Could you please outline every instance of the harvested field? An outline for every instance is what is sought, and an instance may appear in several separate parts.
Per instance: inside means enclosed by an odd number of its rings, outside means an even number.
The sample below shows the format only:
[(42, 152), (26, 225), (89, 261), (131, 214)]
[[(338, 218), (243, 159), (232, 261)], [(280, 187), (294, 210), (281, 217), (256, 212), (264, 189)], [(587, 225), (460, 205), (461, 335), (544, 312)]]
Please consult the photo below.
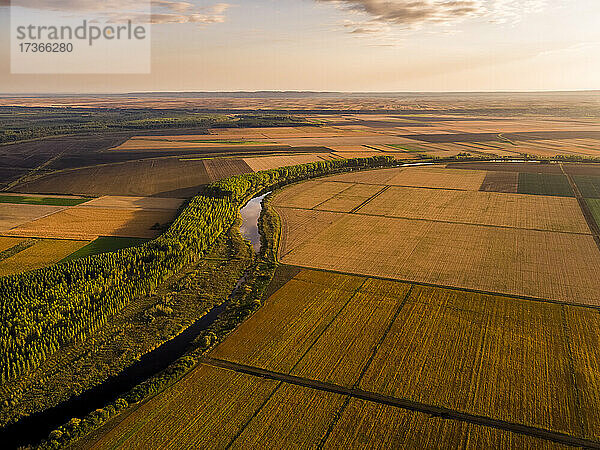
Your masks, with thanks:
[(485, 171), (468, 171), (426, 166), (424, 167), (411, 167), (403, 169), (395, 176), (384, 183), (390, 185), (451, 189), (472, 190), (479, 190), (487, 174)]
[(147, 197), (136, 197), (114, 196), (104, 196), (85, 203), (84, 207), (95, 207), (109, 209), (132, 209), (155, 210), (178, 210), (184, 201), (183, 199), (171, 198)]
[(385, 169), (353, 172), (331, 176), (326, 178), (329, 181), (333, 181), (351, 183), (357, 183), (370, 184), (383, 185), (400, 173), (404, 169), (394, 168), (392, 169)]
[(233, 443), (231, 448), (238, 449), (258, 448), (266, 446), (270, 448), (283, 448), (306, 449), (317, 448), (321, 440), (326, 433), (330, 424), (335, 418), (345, 399), (342, 395), (320, 391), (293, 385), (282, 384), (246, 427), (243, 432)]
[(36, 219), (41, 218), (56, 213), (65, 209), (64, 207), (55, 206), (35, 205), (19, 204), (19, 205), (0, 203), (0, 232), (4, 232)]
[(563, 164), (564, 170), (569, 174), (576, 176), (593, 176), (595, 177), (600, 176), (600, 162), (595, 164)]
[[(386, 331), (409, 291), (410, 285), (384, 280), (368, 279), (352, 297), (347, 304), (291, 372), (292, 375), (331, 383), (351, 388), (357, 383), (373, 351)], [(262, 327), (262, 325), (255, 322), (253, 326)], [(286, 351), (282, 348), (278, 351)]]
[(314, 207), (314, 209), (319, 210), (342, 212), (349, 212), (357, 208), (367, 200), (381, 192), (386, 187), (374, 185), (357, 184), (349, 186), (349, 188), (335, 195), (324, 202)]
[(232, 176), (245, 173), (249, 173), (253, 171), (244, 160), (233, 158), (221, 158), (219, 159), (208, 159), (204, 161), (206, 170), (212, 182), (213, 181), (218, 180)]
[(310, 239), (315, 230), (324, 229), (343, 217), (343, 214), (328, 212), (315, 211), (300, 209), (286, 209), (285, 213), (280, 215), (282, 231), (281, 233), (279, 251), (281, 255), (285, 255), (305, 241)]
[[(592, 236), (438, 222), (357, 215), (347, 215), (325, 228), (315, 227), (306, 240), (280, 259), (283, 263), (304, 267), (326, 269), (358, 274), (496, 292), (506, 294), (531, 296), (576, 303), (600, 305), (599, 282), (600, 254)], [(288, 224), (288, 230), (295, 230), (294, 214), (288, 215), (289, 208), (279, 208), (278, 212)], [(290, 241), (300, 240), (292, 235)]]
[(324, 449), (357, 448), (386, 449), (427, 449), (456, 448), (477, 450), (481, 449), (502, 448), (561, 449), (570, 448), (539, 439), (496, 429), (437, 417), (358, 399), (350, 399), (339, 420), (329, 435), (323, 447)]
[(574, 197), (575, 195), (567, 178), (565, 175), (551, 174), (525, 173), (519, 173), (518, 193), (523, 194), (527, 194), (553, 196), (557, 196)]
[(57, 172), (53, 173), (15, 187), (14, 191), (29, 193), (55, 193), (78, 194), (94, 196), (111, 195), (139, 196), (186, 197), (197, 193), (200, 186), (212, 181), (205, 168), (204, 161), (181, 161), (177, 158), (162, 158), (107, 165)]
[(330, 181), (327, 178), (327, 181), (318, 180), (310, 181), (293, 185), (278, 193), (273, 202), (273, 206), (299, 207), (311, 209), (328, 200), (332, 197), (345, 191), (351, 188), (351, 184), (342, 183)]
[(558, 174), (562, 173), (560, 166), (557, 164), (544, 164), (533, 162), (505, 162), (507, 163), (501, 162), (496, 163), (492, 162), (462, 162), (458, 163), (449, 163), (446, 167), (456, 169), (482, 170), (489, 171), (512, 172), (541, 173)]
[(486, 175), (485, 179), (480, 188), (481, 191), (490, 192), (512, 193), (516, 193), (518, 189), (518, 174), (515, 172), (509, 172), (493, 171), (495, 172), (490, 172)]
[(242, 160), (255, 172), (266, 170), (282, 167), (309, 163), (323, 160), (319, 154), (308, 154), (306, 155), (292, 155), (272, 156), (245, 158)]
[(200, 365), (181, 381), (107, 425), (101, 435), (95, 434), (78, 443), (76, 448), (97, 449), (124, 447), (134, 449), (163, 448), (226, 448), (232, 440), (258, 412), (263, 404), (271, 395), (277, 386), (278, 382), (240, 374), (204, 365)]
[(0, 276), (5, 276), (24, 272), (49, 266), (58, 262), (67, 256), (88, 244), (88, 241), (63, 240), (58, 240), (44, 239), (37, 242), (32, 246), (4, 260), (0, 261)]
[(9, 236), (88, 240), (92, 240), (100, 236), (115, 236), (137, 238), (153, 238), (159, 235), (162, 231), (153, 228), (157, 222), (163, 226), (172, 221), (176, 215), (176, 210), (160, 210), (154, 211), (98, 208), (79, 206), (64, 210), (40, 219), (29, 222), (4, 233)]
[(11, 248), (24, 241), (26, 239), (22, 238), (6, 237), (0, 236), (0, 253)]
[[(598, 424), (600, 405), (597, 396), (586, 400), (588, 408), (582, 410), (579, 405), (580, 397), (571, 372), (571, 349), (591, 352), (590, 358), (600, 357), (598, 348), (591, 349), (589, 345), (599, 334), (585, 335), (588, 346), (579, 349), (565, 331), (578, 325), (565, 320), (564, 311), (568, 311), (581, 321), (594, 320), (598, 313), (593, 310), (432, 288), (422, 287), (414, 290), (377, 352), (360, 385), (362, 389), (387, 395), (544, 428), (573, 435), (599, 438), (598, 428), (581, 429), (581, 419), (591, 424)], [(592, 384), (588, 388), (598, 390), (598, 378), (587, 378)], [(587, 362), (582, 368), (594, 377), (594, 368)], [(573, 332), (586, 334), (586, 328), (577, 327)]]
[(581, 194), (585, 198), (600, 198), (600, 176), (595, 177), (587, 176), (574, 176), (573, 178)]
[(322, 273), (313, 271), (303, 271), (269, 298), (264, 308), (260, 309), (252, 316), (252, 320), (244, 322), (222, 343), (209, 355), (215, 358), (221, 358), (238, 363), (286, 373), (293, 369), (300, 360), (365, 280), (360, 277)]
[(357, 210), (356, 214), (364, 214), (461, 223), (578, 233), (589, 234), (589, 229), (576, 199), (572, 198), (486, 192), (397, 187), (392, 186)]

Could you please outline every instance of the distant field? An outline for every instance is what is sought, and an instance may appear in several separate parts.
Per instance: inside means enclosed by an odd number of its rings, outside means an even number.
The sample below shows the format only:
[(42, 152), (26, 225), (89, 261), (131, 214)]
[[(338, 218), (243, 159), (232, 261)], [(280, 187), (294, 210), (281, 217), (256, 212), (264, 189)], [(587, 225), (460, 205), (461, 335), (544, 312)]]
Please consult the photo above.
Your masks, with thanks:
[(45, 193), (69, 193), (96, 196), (109, 195), (144, 196), (180, 197), (182, 189), (187, 193), (197, 192), (200, 185), (208, 184), (211, 180), (207, 172), (203, 161), (181, 161), (177, 158), (161, 158), (106, 165), (58, 172), (18, 185), (14, 190), (18, 192)]
[(243, 159), (248, 166), (255, 172), (272, 169), (285, 166), (289, 166), (319, 161), (324, 160), (317, 154), (308, 154), (306, 155), (296, 155), (270, 156), (247, 158)]
[(0, 195), (0, 203), (19, 204), (44, 205), (57, 206), (74, 206), (91, 200), (87, 198), (75, 198), (53, 197), (40, 197), (28, 196), (6, 195)]
[(488, 192), (517, 193), (518, 189), (518, 172), (511, 172), (491, 171), (486, 175), (485, 179), (480, 188), (481, 191)]
[(64, 207), (40, 205), (14, 204), (0, 203), (0, 232), (4, 232), (20, 225), (25, 224), (30, 221), (50, 215), (61, 211), (65, 209)]
[[(326, 269), (358, 274), (483, 290), (508, 294), (525, 295), (571, 302), (600, 305), (600, 296), (597, 286), (600, 281), (597, 269), (600, 265), (600, 255), (592, 236), (436, 222), (420, 220), (354, 215), (347, 215), (324, 228), (317, 226), (309, 231), (310, 238), (291, 236), (288, 242), (303, 242), (280, 258), (283, 263), (305, 267)], [(295, 213), (288, 215), (289, 208), (278, 208), (279, 213), (288, 230), (306, 232), (306, 227), (294, 225)]]
[(36, 269), (49, 266), (58, 262), (64, 258), (88, 244), (88, 241), (66, 240), (43, 239), (38, 241), (32, 246), (4, 260), (0, 261), (0, 276), (11, 275)]
[(253, 172), (243, 159), (231, 158), (216, 158), (214, 159), (209, 159), (205, 160), (205, 168), (212, 182), (214, 181), (230, 177), (230, 176)]
[(554, 196), (574, 197), (575, 195), (565, 175), (553, 174), (542, 174), (519, 172), (518, 194), (528, 194)]
[(314, 207), (315, 209), (320, 210), (342, 212), (350, 212), (357, 208), (372, 197), (377, 195), (385, 188), (384, 186), (360, 184), (355, 184), (353, 185), (348, 185), (348, 188), (341, 192), (333, 196), (329, 199)]
[(589, 176), (573, 176), (574, 180), (582, 196), (588, 198), (600, 198), (600, 176), (593, 177)]
[(100, 236), (115, 236), (135, 238), (154, 238), (160, 234), (160, 230), (151, 228), (157, 223), (163, 226), (173, 220), (176, 214), (176, 210), (143, 210), (111, 209), (80, 206), (64, 210), (43, 218), (27, 223), (4, 233), (8, 236), (92, 240)]
[(435, 220), (462, 223), (580, 233), (589, 233), (589, 229), (577, 201), (573, 198), (513, 194), (489, 192), (410, 188), (392, 186), (357, 210), (356, 213), (416, 219)]
[(139, 246), (149, 241), (148, 239), (138, 238), (108, 237), (99, 237), (93, 241), (64, 258), (59, 262), (65, 262), (93, 255), (116, 251), (127, 248)]
[(155, 210), (178, 210), (184, 201), (183, 199), (171, 198), (149, 197), (136, 197), (114, 196), (104, 196), (99, 198), (88, 201), (85, 205), (85, 207), (94, 207), (114, 209), (132, 209)]
[[(338, 175), (285, 188), (275, 198), (273, 203), (281, 218), (283, 230), (280, 247), (280, 259), (286, 264), (441, 285), (453, 286), (507, 294), (532, 296), (577, 303), (600, 304), (600, 298), (592, 286), (600, 280), (593, 266), (600, 263), (600, 257), (578, 203), (572, 198), (539, 194), (543, 192), (559, 194), (559, 188), (568, 182), (564, 175), (538, 174), (476, 171), (438, 167), (414, 167)], [(544, 182), (536, 195), (479, 191), (491, 174), (506, 176), (514, 181), (516, 176), (530, 183), (540, 176)], [(321, 217), (317, 210), (353, 212), (349, 215), (329, 212)], [(417, 184), (422, 186), (408, 188), (405, 184)], [(352, 196), (352, 192), (361, 192), (363, 196)]]
[(600, 226), (600, 199), (588, 199), (586, 200), (591, 210), (595, 220), (598, 225)]

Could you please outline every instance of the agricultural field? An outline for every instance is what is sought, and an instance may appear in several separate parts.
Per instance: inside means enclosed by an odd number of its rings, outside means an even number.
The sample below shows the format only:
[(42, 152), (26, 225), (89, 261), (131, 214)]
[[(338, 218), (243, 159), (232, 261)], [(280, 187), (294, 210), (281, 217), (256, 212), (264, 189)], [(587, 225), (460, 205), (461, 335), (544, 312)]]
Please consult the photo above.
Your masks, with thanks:
[(60, 211), (42, 218), (31, 221), (5, 232), (6, 236), (46, 238), (88, 240), (93, 240), (100, 236), (115, 236), (133, 238), (153, 238), (158, 236), (161, 232), (176, 216), (176, 210), (152, 210), (109, 208), (79, 206)]
[(58, 196), (46, 197), (25, 196), (10, 194), (12, 195), (8, 195), (0, 195), (0, 203), (19, 204), (41, 205), (58, 206), (75, 206), (86, 202), (90, 200), (89, 198), (71, 197)]
[[(572, 303), (599, 304), (600, 300), (593, 286), (599, 281), (594, 266), (600, 263), (600, 255), (578, 202), (573, 198), (540, 194), (545, 185), (534, 195), (484, 191), (491, 177), (509, 172), (421, 167), (414, 167), (339, 175), (283, 189), (275, 198), (273, 204), (281, 218), (283, 234), (280, 249), (280, 260), (286, 264), (409, 281), (558, 300)], [(367, 186), (374, 194), (368, 200), (343, 198), (344, 194)], [(348, 201), (339, 211), (347, 213), (320, 217), (318, 211), (338, 202)], [(530, 180), (551, 175), (520, 172), (518, 182), (525, 176)], [(557, 175), (564, 182), (570, 187), (564, 175)], [(376, 185), (376, 174), (381, 174), (381, 181)], [(556, 184), (546, 183), (556, 192)]]
[(148, 241), (148, 239), (140, 238), (108, 237), (99, 237), (61, 260), (60, 262), (65, 262), (89, 256), (111, 252), (117, 251), (122, 249), (134, 247), (142, 245)]
[(34, 220), (38, 219), (63, 211), (66, 207), (39, 205), (17, 204), (0, 203), (0, 232), (5, 232), (13, 228)]
[[(270, 297), (262, 308), (238, 328), (184, 379), (151, 399), (133, 407), (78, 444), (76, 448), (144, 448), (148, 445), (183, 446), (209, 446), (245, 448), (268, 442), (277, 447), (314, 448), (402, 447), (417, 448), (461, 443), (465, 448), (500, 447), (571, 448), (554, 442), (510, 431), (518, 424), (598, 442), (600, 376), (594, 363), (600, 356), (597, 311), (593, 309), (431, 287), (303, 269)], [(433, 417), (424, 412), (437, 407), (444, 408), (445, 417)], [(461, 414), (475, 414), (483, 423), (466, 422)], [(411, 410), (390, 404), (397, 398), (411, 406)], [(488, 426), (494, 420), (506, 421), (500, 428)], [(359, 388), (360, 398), (354, 394), (348, 388)], [(574, 385), (573, 373), (581, 374)]]
[(414, 449), (433, 448), (441, 448), (456, 447), (475, 450), (485, 448), (531, 448), (548, 450), (571, 448), (541, 439), (459, 421), (440, 418), (421, 413), (358, 399), (351, 399), (325, 441), (323, 448), (328, 449), (351, 448), (375, 448), (379, 449), (398, 448)]
[(24, 272), (49, 266), (62, 260), (69, 255), (77, 251), (88, 244), (88, 241), (76, 240), (40, 239), (35, 241), (32, 245), (9, 257), (0, 261), (0, 277)]
[[(598, 329), (580, 327), (569, 319), (574, 318), (582, 324), (598, 315), (595, 310), (510, 299), (493, 296), (422, 287), (415, 288), (378, 350), (360, 385), (362, 389), (393, 397), (403, 398), (472, 413), (598, 439), (598, 428), (581, 429), (581, 420), (595, 425), (599, 418), (600, 404), (589, 404), (594, 399), (585, 396), (584, 392), (599, 390), (598, 380), (593, 378), (597, 370), (588, 362), (570, 369), (572, 353), (591, 350), (576, 345), (576, 340), (595, 340), (599, 338)], [(590, 374), (589, 382), (574, 387), (572, 371)], [(598, 358), (597, 349), (591, 351), (589, 358)], [(579, 405), (582, 398), (587, 398), (585, 407)]]
[(598, 176), (594, 177), (590, 176), (573, 176), (574, 180), (581, 194), (585, 198), (600, 198), (600, 177)]
[(597, 225), (600, 226), (600, 199), (588, 199), (586, 200), (589, 206)]
[(590, 232), (577, 201), (573, 198), (545, 196), (538, 197), (527, 195), (487, 192), (413, 188), (392, 186), (354, 212), (360, 214), (462, 223), (526, 229), (531, 229), (586, 234)]
[(5, 237), (0, 236), (0, 252), (3, 252), (14, 247), (20, 243), (26, 240), (25, 238), (21, 238)]
[(551, 196), (557, 196), (574, 197), (575, 195), (566, 176), (565, 175), (549, 174), (519, 173), (518, 193)]
[(318, 154), (307, 154), (305, 155), (288, 155), (259, 157), (245, 158), (242, 160), (255, 172), (281, 167), (320, 161), (324, 159)]

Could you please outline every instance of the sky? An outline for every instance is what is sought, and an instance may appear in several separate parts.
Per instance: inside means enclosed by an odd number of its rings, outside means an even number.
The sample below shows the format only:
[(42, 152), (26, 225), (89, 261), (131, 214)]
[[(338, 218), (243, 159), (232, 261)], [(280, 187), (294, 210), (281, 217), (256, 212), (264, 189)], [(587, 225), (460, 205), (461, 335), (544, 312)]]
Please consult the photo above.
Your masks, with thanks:
[[(82, 75), (10, 75), (10, 18), (8, 0), (0, 0), (0, 93), (82, 93), (168, 91), (295, 90), (366, 92), (449, 91), (520, 91), (600, 89), (600, 0), (230, 0), (226, 2), (153, 0), (151, 72), (147, 74), (118, 75), (108, 74)], [(93, 0), (20, 0), (25, 2), (27, 14), (44, 14), (44, 2), (53, 2), (54, 7), (66, 11), (97, 7), (101, 2)]]

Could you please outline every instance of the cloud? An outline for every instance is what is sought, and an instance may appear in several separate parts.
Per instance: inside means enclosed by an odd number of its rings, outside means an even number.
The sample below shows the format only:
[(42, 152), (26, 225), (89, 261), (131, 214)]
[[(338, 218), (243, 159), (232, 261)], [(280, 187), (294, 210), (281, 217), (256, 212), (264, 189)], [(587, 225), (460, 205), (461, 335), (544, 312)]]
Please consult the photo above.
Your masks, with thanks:
[(314, 0), (318, 3), (331, 4), (364, 19), (351, 21), (355, 26), (345, 26), (348, 32), (355, 34), (369, 34), (385, 32), (383, 25), (390, 25), (409, 29), (418, 28), (426, 24), (451, 24), (474, 18), (479, 18), (498, 23), (517, 22), (525, 15), (542, 10), (547, 4), (547, 0)]
[(161, 0), (151, 0), (151, 13), (145, 11), (144, 3), (137, 0), (14, 0), (0, 0), (0, 6), (18, 6), (34, 10), (73, 13), (85, 13), (99, 15), (112, 22), (123, 22), (129, 20), (141, 23), (163, 24), (168, 23), (200, 23), (204, 24), (221, 23), (226, 20), (226, 13), (231, 6), (227, 3), (218, 3), (203, 7), (198, 7), (193, 3), (185, 1)]

